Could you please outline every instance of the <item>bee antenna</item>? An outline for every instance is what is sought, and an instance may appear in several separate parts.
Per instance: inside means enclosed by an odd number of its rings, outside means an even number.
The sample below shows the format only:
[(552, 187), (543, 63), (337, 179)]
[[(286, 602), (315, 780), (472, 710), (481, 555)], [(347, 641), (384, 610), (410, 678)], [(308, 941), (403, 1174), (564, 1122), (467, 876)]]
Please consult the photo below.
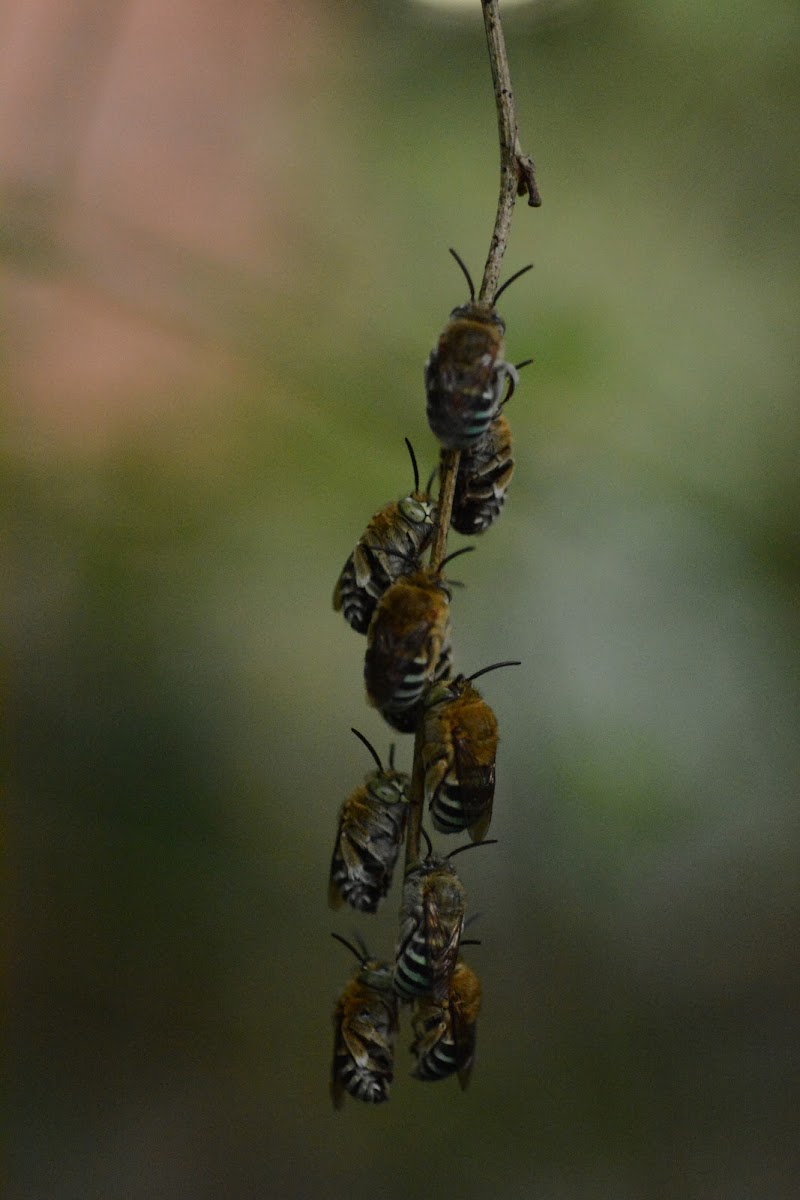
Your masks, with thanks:
[(395, 760), (395, 745), (393, 742), (390, 747), (389, 756), (389, 766), (390, 770), (394, 770)]
[(493, 306), (495, 305), (502, 294), (513, 282), (532, 268), (534, 264), (531, 263), (514, 273), (496, 292), (492, 301)]
[(518, 364), (514, 364), (517, 371), (521, 370), (524, 366), (531, 365), (535, 361), (533, 357), (520, 361)]
[(483, 942), (479, 939), (466, 939), (462, 938), (459, 943), (461, 947), (468, 945), (481, 946)]
[(441, 562), (439, 569), (440, 572), (445, 565), (460, 555), (473, 551), (477, 548), (474, 546), (468, 546), (459, 549), (446, 556)]
[(370, 958), (369, 952), (363, 939), (357, 932), (354, 936), (356, 942), (362, 953), (362, 963), (364, 963)]
[(439, 469), (437, 465), (431, 473), (426, 486), (426, 491), (429, 495), (433, 484), (433, 481)]
[(470, 292), (470, 302), (474, 304), (475, 298), (475, 291), (473, 282), (469, 271), (464, 262), (457, 252), (453, 248), (449, 248), (449, 252), (458, 264), (466, 278)]
[(355, 734), (366, 747), (371, 754), (377, 765), (379, 771), (383, 771), (383, 765), (375, 749), (363, 734), (353, 727), (351, 727), (351, 732)]
[(427, 857), (430, 858), (433, 854), (433, 848), (432, 843), (429, 836), (424, 828), (420, 826), (420, 831), (426, 843), (427, 847)]
[(417, 462), (414, 450), (410, 441), (407, 437), (404, 439), (411, 458), (413, 468), (415, 484), (415, 492), (419, 492), (419, 474)]
[(517, 665), (522, 665), (520, 660), (508, 660), (499, 662), (483, 668), (467, 677), (467, 681), (471, 682), (483, 675), (496, 669), (508, 666)]
[(357, 950), (353, 944), (339, 934), (332, 931), (331, 936), (342, 944), (351, 951), (360, 962), (363, 963), (366, 956)]
[(467, 851), (467, 850), (497, 843), (497, 839), (486, 839), (480, 842), (470, 842), (455, 849), (445, 856), (448, 860), (462, 852)]

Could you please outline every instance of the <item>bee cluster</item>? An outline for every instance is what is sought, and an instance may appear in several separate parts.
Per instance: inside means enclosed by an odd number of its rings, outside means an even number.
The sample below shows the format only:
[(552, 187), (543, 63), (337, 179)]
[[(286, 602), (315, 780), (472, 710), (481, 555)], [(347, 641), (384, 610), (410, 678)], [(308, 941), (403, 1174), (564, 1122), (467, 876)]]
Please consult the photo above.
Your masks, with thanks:
[[(386, 765), (364, 735), (353, 729), (374, 760), (375, 768), (341, 806), (330, 871), (329, 902), (335, 910), (346, 904), (360, 912), (374, 913), (388, 893), (403, 841), (407, 842), (397, 947), (392, 961), (373, 960), (360, 938), (356, 945), (333, 933), (355, 956), (359, 965), (336, 1004), (331, 1095), (338, 1109), (347, 1094), (372, 1104), (387, 1100), (394, 1073), (394, 1054), (401, 1004), (412, 1005), (414, 1078), (432, 1082), (456, 1074), (466, 1088), (475, 1057), (476, 1025), (481, 1003), (481, 982), (462, 956), (467, 895), (451, 859), (465, 849), (486, 844), (493, 806), (498, 728), (494, 713), (473, 684), (479, 676), (511, 662), (496, 663), (467, 677), (453, 671), (450, 615), (451, 587), (441, 572), (449, 561), (475, 547), (466, 547), (446, 557), (435, 554), (450, 525), (467, 536), (485, 532), (499, 517), (514, 467), (510, 431), (503, 409), (518, 383), (518, 368), (504, 360), (505, 325), (494, 305), (506, 286), (530, 268), (519, 270), (489, 300), (477, 300), (469, 271), (455, 251), (451, 251), (467, 279), (471, 299), (454, 310), (424, 369), (428, 420), (445, 456), (459, 453), (451, 513), (443, 485), (436, 501), (431, 492), (433, 477), (422, 491), (414, 450), (406, 438), (414, 473), (414, 491), (376, 512), (346, 563), (334, 590), (334, 605), (356, 632), (366, 635), (364, 675), (368, 700), (393, 730), (416, 737), (412, 775), (395, 769), (393, 745)], [(420, 808), (426, 805), (432, 829), (443, 835), (466, 833), (471, 840), (446, 855), (437, 855), (421, 822)], [(432, 545), (431, 562), (423, 566), (422, 557)], [(420, 859), (420, 833), (428, 850)]]

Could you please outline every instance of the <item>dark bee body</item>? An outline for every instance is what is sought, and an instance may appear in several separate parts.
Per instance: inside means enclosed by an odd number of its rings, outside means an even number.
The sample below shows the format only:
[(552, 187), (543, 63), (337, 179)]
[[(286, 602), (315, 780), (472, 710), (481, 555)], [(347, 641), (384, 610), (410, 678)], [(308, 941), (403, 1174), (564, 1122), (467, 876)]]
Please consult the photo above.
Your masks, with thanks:
[[(425, 799), (429, 805), (433, 827), (445, 834), (468, 830), (473, 841), (481, 842), (487, 832), (491, 819), (495, 785), (495, 761), (499, 738), (496, 716), (470, 681), (491, 668), (486, 668), (468, 679), (463, 676), (441, 682), (430, 689), (425, 698), (422, 722), (422, 763), (425, 775)], [(494, 666), (518, 664), (505, 663)]]
[(495, 309), (496, 301), (508, 285), (530, 267), (525, 267), (510, 278), (496, 293), (492, 300), (476, 300), (474, 287), (468, 270), (456, 252), (450, 250), (464, 273), (470, 288), (470, 302), (454, 309), (437, 345), (431, 353), (425, 367), (428, 424), (445, 449), (467, 449), (483, 438), (500, 410), (507, 381), (510, 385), (509, 396), (517, 381), (516, 367), (505, 361), (505, 323)]
[(394, 770), (391, 755), (388, 769), (384, 769), (375, 751), (361, 734), (353, 730), (369, 749), (375, 759), (378, 769), (367, 776), (365, 785), (355, 790), (342, 806), (330, 871), (329, 901), (332, 908), (338, 908), (345, 901), (355, 909), (366, 912), (375, 912), (381, 899), (387, 894), (406, 826), (410, 780), (408, 775)]
[(423, 569), (396, 581), (381, 597), (369, 628), (364, 672), (368, 699), (392, 726), (402, 732), (414, 732), (420, 713), (420, 702), (427, 687), (450, 671), (450, 590), (438, 572)]
[(442, 1003), (447, 998), (455, 965), (457, 961), (464, 923), (466, 895), (464, 888), (449, 860), (454, 855), (473, 846), (461, 846), (446, 857), (435, 856), (423, 828), (429, 848), (428, 857), (406, 873), (400, 913), (400, 934), (394, 969), (394, 989), (401, 998), (407, 1000), (423, 996), (431, 996)]
[(374, 515), (352, 553), (347, 560), (335, 588), (333, 600), (334, 609), (341, 612), (353, 629), (360, 633), (366, 633), (378, 601), (389, 586), (398, 578), (415, 570), (423, 553), (432, 540), (436, 516), (436, 506), (429, 493), (420, 491), (417, 465), (410, 445), (407, 441), (414, 468), (416, 490), (402, 499), (387, 505)]
[(468, 1085), (474, 1060), (476, 1041), (476, 1024), (481, 1004), (481, 986), (477, 974), (460, 958), (454, 968), (446, 1001), (440, 1001), (432, 997), (423, 997), (416, 1000), (413, 1021), (415, 1039), (410, 1049), (418, 1061), (412, 1075), (421, 1081), (438, 1081), (457, 1073), (462, 1090)]
[(451, 521), (452, 527), (458, 532), (468, 536), (482, 533), (491, 526), (500, 514), (514, 469), (510, 425), (501, 411), (492, 421), (484, 436), (470, 448), (462, 451), (457, 474)]
[(333, 934), (360, 958), (360, 968), (341, 994), (334, 1012), (334, 1047), (331, 1083), (331, 1095), (335, 1108), (341, 1108), (346, 1092), (367, 1103), (380, 1103), (386, 1101), (393, 1078), (395, 1041), (398, 1025), (398, 1001), (392, 990), (392, 969), (390, 964), (370, 961), (341, 938)]

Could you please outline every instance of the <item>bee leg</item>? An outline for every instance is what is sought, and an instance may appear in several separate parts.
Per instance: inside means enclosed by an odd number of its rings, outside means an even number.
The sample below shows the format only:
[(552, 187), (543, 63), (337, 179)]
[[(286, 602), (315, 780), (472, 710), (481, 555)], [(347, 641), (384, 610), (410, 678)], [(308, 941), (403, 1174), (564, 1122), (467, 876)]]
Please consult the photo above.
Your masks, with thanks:
[(508, 383), (508, 389), (501, 406), (506, 405), (513, 395), (516, 387), (519, 382), (519, 375), (516, 367), (512, 364), (505, 362), (501, 365)]
[(452, 756), (446, 747), (441, 745), (427, 745), (423, 750), (422, 756), (425, 775), (425, 790), (424, 803), (430, 804), (447, 776), (452, 764)]

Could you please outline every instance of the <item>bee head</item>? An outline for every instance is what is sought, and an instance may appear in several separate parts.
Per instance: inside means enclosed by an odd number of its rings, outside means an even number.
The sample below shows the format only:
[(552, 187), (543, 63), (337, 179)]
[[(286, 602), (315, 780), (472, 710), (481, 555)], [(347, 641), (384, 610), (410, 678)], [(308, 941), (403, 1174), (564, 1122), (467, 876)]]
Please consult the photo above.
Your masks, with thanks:
[(391, 986), (392, 968), (390, 964), (371, 959), (362, 940), (358, 937), (358, 948), (337, 933), (332, 932), (331, 936), (342, 944), (353, 953), (360, 963), (361, 969), (358, 976), (364, 984), (380, 989), (385, 989)]
[(497, 844), (497, 839), (486, 839), (476, 842), (469, 842), (460, 846), (443, 856), (438, 855), (434, 852), (431, 840), (425, 828), (421, 825), (420, 832), (426, 844), (426, 856), (422, 863), (410, 868), (408, 874), (420, 867), (427, 869), (444, 867), (453, 870), (450, 866), (450, 859), (462, 852), (479, 847)]
[(466, 320), (494, 327), (502, 336), (506, 333), (506, 324), (503, 318), (494, 309), (492, 305), (486, 302), (474, 301), (458, 306), (451, 311), (449, 319), (450, 323)]
[(414, 491), (398, 502), (398, 507), (402, 515), (413, 524), (432, 524), (434, 511), (436, 506), (430, 497), (430, 483), (424, 495), (420, 491), (419, 469), (413, 447), (409, 439), (404, 438), (411, 459), (414, 476)]
[(384, 767), (377, 753), (372, 745), (362, 733), (351, 726), (351, 730), (370, 752), (377, 766), (377, 770), (367, 775), (367, 783), (373, 793), (378, 799), (387, 803), (393, 803), (407, 800), (407, 793), (408, 776), (394, 769), (394, 744), (390, 750), (389, 763), (388, 767)]
[(476, 300), (474, 284), (469, 271), (464, 262), (456, 251), (450, 247), (450, 252), (462, 271), (467, 281), (470, 293), (470, 301), (457, 307), (451, 312), (450, 320), (455, 321), (463, 319), (468, 319), (495, 326), (501, 334), (505, 334), (506, 326), (504, 320), (496, 311), (496, 305), (499, 298), (506, 289), (518, 278), (532, 268), (533, 264), (529, 264), (516, 272), (497, 290), (491, 300)]
[(447, 702), (455, 698), (458, 693), (457, 688), (460, 680), (464, 680), (462, 675), (453, 680), (445, 679), (431, 685), (424, 695), (423, 704), (426, 709), (434, 707), (439, 704)]
[(406, 519), (415, 524), (432, 524), (435, 505), (430, 498), (423, 498), (417, 493), (413, 493), (400, 500), (398, 506), (401, 513)]

